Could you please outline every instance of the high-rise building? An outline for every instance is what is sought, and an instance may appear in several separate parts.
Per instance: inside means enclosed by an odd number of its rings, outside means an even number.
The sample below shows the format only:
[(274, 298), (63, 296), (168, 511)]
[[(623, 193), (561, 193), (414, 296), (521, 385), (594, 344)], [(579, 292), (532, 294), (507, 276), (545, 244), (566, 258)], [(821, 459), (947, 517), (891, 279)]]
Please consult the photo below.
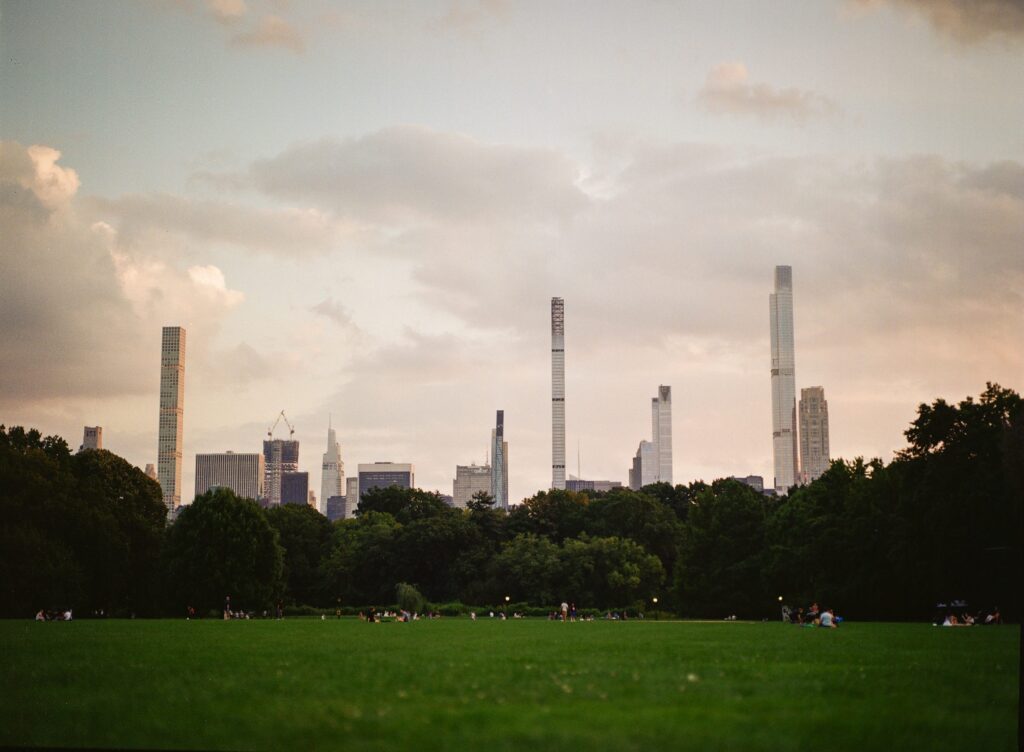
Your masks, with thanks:
[(662, 385), (658, 389), (658, 396), (652, 399), (652, 437), (657, 465), (656, 482), (673, 483), (672, 419), (671, 387)]
[(185, 362), (186, 332), (183, 327), (163, 327), (162, 332), (157, 474), (162, 491), (163, 501), (169, 513), (181, 504), (181, 477), (183, 449), (184, 366)]
[[(299, 451), (299, 444), (298, 440), (271, 439), (263, 441), (263, 452), (265, 460), (265, 495), (270, 506), (282, 503), (282, 478), (285, 473), (293, 473), (298, 471)], [(304, 497), (302, 503), (306, 503)]]
[(629, 485), (631, 489), (638, 490), (657, 481), (658, 465), (657, 454), (653, 442), (644, 440), (640, 442), (629, 473)]
[(770, 317), (772, 409), (774, 480), (774, 486), (777, 493), (784, 494), (796, 483), (798, 471), (796, 408), (792, 270), (790, 266), (776, 266), (774, 274), (774, 292), (769, 295)]
[(307, 505), (309, 500), (308, 493), (309, 476), (308, 472), (282, 472), (280, 481), (281, 493), (280, 503), (284, 504)]
[(799, 404), (799, 430), (801, 482), (809, 483), (819, 477), (828, 469), (830, 462), (828, 408), (823, 387), (817, 386), (802, 389)]
[(236, 453), (229, 452), (196, 454), (195, 495), (198, 496), (216, 487), (231, 489), (239, 497), (258, 500), (264, 496), (264, 456), (258, 453)]
[(322, 473), (320, 502), (325, 507), (319, 511), (326, 514), (326, 503), (331, 497), (344, 495), (345, 489), (344, 465), (340, 455), (340, 446), (336, 439), (336, 433), (329, 423), (327, 442), (327, 451), (323, 454), (322, 463)]
[(564, 300), (558, 296), (551, 299), (551, 329), (552, 345), (551, 356), (552, 378), (552, 489), (565, 489), (565, 367), (564, 340)]
[(102, 433), (102, 427), (98, 426), (84, 426), (83, 441), (79, 451), (91, 449), (98, 450), (103, 448)]
[(359, 499), (359, 478), (358, 473), (354, 476), (349, 476), (346, 480), (346, 487), (345, 500), (344, 517), (349, 518), (353, 517), (358, 507)]
[(464, 508), (477, 492), (484, 491), (493, 497), (493, 479), (492, 466), (485, 465), (481, 466), (472, 464), (468, 466), (457, 465), (456, 470), (456, 476), (453, 482), (453, 505), (459, 508)]
[(569, 478), (566, 482), (567, 487), (566, 490), (573, 491), (582, 491), (607, 492), (622, 487), (622, 483), (617, 481), (597, 480), (587, 480), (575, 478)]
[(764, 480), (762, 476), (752, 475), (742, 477), (738, 476), (732, 476), (732, 479), (736, 480), (752, 488), (759, 493), (764, 493)]
[[(495, 508), (508, 509), (508, 443), (504, 439), (504, 410), (498, 410), (496, 417), (496, 427), (492, 429), (491, 452), (491, 488), (487, 490), (495, 500)], [(458, 497), (456, 496), (456, 504), (458, 504)]]
[(326, 503), (326, 516), (331, 523), (346, 517), (345, 502), (345, 496), (337, 495), (329, 498)]
[(158, 477), (155, 465), (152, 463), (147, 463), (145, 466), (144, 474), (149, 478), (157, 481)]
[(374, 463), (358, 465), (358, 498), (372, 489), (394, 486), (407, 489), (415, 487), (414, 466), (409, 463), (376, 462)]

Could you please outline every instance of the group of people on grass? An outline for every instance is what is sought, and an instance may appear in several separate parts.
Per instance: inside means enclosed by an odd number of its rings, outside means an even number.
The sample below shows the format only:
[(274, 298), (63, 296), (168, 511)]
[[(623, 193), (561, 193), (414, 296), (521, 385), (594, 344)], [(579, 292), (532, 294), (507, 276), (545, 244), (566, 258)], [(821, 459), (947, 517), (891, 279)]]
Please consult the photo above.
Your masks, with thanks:
[(832, 608), (820, 609), (815, 601), (806, 610), (800, 606), (794, 611), (787, 606), (782, 606), (782, 618), (784, 622), (802, 626), (830, 628), (837, 628), (843, 620), (842, 616), (837, 616)]
[(933, 622), (936, 626), (951, 627), (997, 625), (1002, 623), (1001, 616), (998, 605), (989, 611), (983, 610), (973, 614), (965, 609), (958, 615), (952, 611), (946, 611), (944, 615), (940, 612)]
[(35, 621), (72, 621), (72, 609), (60, 610), (50, 610), (40, 609), (35, 616)]

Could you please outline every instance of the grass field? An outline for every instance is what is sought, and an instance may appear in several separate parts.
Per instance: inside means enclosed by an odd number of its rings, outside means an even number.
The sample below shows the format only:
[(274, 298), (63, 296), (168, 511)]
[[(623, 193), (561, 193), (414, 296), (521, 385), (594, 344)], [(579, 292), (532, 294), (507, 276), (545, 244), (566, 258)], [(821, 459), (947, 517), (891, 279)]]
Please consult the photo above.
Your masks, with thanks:
[(3, 668), (0, 672), (0, 745), (22, 745), (228, 749), (601, 749), (959, 749), (1008, 750), (1016, 748), (1019, 651), (1019, 627), (945, 629), (922, 625), (848, 624), (837, 630), (806, 629), (774, 623), (601, 622), (565, 624), (543, 621), (444, 620), (372, 625), (353, 620), (292, 619), (283, 621), (82, 621), (67, 623), (0, 622)]

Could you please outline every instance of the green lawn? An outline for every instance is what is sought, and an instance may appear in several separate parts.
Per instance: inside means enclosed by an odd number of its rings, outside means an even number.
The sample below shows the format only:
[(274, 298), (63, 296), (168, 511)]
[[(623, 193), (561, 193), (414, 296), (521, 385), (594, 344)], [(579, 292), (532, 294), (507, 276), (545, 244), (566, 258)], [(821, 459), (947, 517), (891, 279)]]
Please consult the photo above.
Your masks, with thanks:
[(774, 623), (599, 622), (563, 624), (544, 621), (443, 620), (372, 625), (353, 620), (292, 619), (283, 621), (81, 621), (68, 623), (0, 622), (0, 745), (258, 749), (356, 748), (377, 749), (819, 749), (951, 749), (1008, 750), (1016, 748), (1019, 650), (1019, 627), (944, 629), (923, 625), (847, 624), (837, 630), (805, 629)]

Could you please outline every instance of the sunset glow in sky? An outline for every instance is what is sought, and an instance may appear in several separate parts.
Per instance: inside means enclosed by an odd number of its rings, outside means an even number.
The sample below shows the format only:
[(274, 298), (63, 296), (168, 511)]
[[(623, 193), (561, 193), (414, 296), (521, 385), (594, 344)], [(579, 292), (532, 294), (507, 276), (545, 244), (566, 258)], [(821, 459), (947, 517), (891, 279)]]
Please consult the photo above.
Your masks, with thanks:
[(565, 298), (568, 472), (625, 482), (632, 454), (650, 431), (650, 401), (660, 383), (673, 386), (675, 481), (771, 473), (768, 296), (776, 263), (793, 266), (797, 388), (822, 384), (829, 404), (833, 457), (892, 457), (919, 402), (981, 393), (987, 380), (1024, 388), (1024, 6), (1011, 0), (839, 0), (832, 2), (295, 2), (277, 0), (0, 2), (0, 424), (33, 426), (79, 445), (83, 425), (103, 425), (105, 447), (141, 466), (156, 461), (160, 326), (181, 325), (188, 329), (183, 497), (192, 499), (195, 452), (259, 451), (269, 423), (284, 408), (302, 443), (301, 464), (317, 494), (330, 414), (349, 475), (361, 461), (414, 462), (419, 486), (450, 493), (456, 465), (484, 462), (496, 409), (504, 409), (513, 502), (550, 485), (550, 297)]

